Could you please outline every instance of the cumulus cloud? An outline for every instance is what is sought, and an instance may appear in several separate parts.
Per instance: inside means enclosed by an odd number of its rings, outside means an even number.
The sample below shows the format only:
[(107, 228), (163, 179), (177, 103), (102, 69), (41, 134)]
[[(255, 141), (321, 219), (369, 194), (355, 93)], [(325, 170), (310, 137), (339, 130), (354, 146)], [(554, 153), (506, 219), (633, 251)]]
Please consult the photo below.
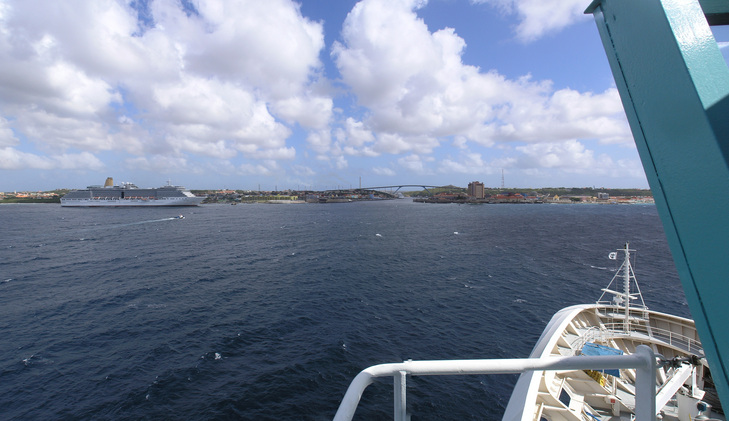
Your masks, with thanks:
[[(487, 138), (496, 141), (554, 142), (562, 140), (598, 138), (604, 143), (615, 143), (632, 144), (632, 137), (624, 115), (618, 92), (615, 88), (610, 88), (603, 93), (595, 94), (591, 92), (581, 93), (568, 88), (554, 91), (547, 89), (532, 89), (527, 86), (519, 100), (513, 102), (500, 119), (500, 124), (492, 125)], [(519, 83), (528, 85), (530, 81), (522, 81)]]
[(0, 147), (4, 147), (11, 146), (18, 144), (19, 140), (15, 136), (10, 126), (8, 121), (0, 116)]
[(516, 149), (523, 153), (522, 158), (518, 165), (524, 168), (563, 168), (569, 170), (579, 171), (589, 169), (593, 169), (597, 166), (611, 165), (612, 161), (607, 157), (602, 157), (603, 161), (602, 164), (595, 159), (593, 151), (589, 150), (581, 143), (575, 140), (557, 143), (542, 143), (516, 147)]
[(242, 164), (239, 168), (239, 173), (243, 175), (268, 175), (272, 173), (272, 171), (264, 165), (258, 164), (259, 165), (253, 164)]
[[(594, 139), (603, 144), (629, 144), (630, 135), (615, 88), (586, 93), (571, 89), (555, 89), (550, 81), (509, 77), (462, 62), (466, 41), (452, 28), (430, 29), (417, 14), (427, 0), (361, 0), (351, 9), (331, 50), (325, 52), (324, 25), (302, 15), (301, 6), (293, 0), (223, 0), (126, 2), (121, 0), (15, 1), (0, 0), (0, 144), (3, 168), (61, 168), (61, 157), (72, 167), (103, 168), (98, 157), (114, 155), (132, 171), (177, 172), (312, 178), (321, 170), (345, 174), (352, 161), (380, 176), (400, 174), (476, 174), (498, 165), (568, 170), (570, 159), (612, 164), (579, 147), (581, 140)], [(519, 20), (517, 38), (528, 42), (579, 20), (583, 2), (557, 0), (471, 0), (486, 3)], [(342, 78), (327, 81), (322, 52), (334, 62)], [(513, 152), (513, 156), (492, 157), (487, 149)], [(440, 157), (448, 147), (453, 155)]]
[(186, 168), (185, 162), (176, 162), (181, 153), (224, 160), (253, 151), (252, 156), (262, 159), (292, 159), (296, 151), (285, 143), (291, 134), (290, 124), (318, 130), (325, 130), (331, 119), (332, 99), (314, 89), (322, 71), (318, 53), (324, 48), (323, 25), (303, 17), (297, 4), (290, 0), (242, 1), (206, 0), (195, 3), (195, 14), (183, 9), (177, 0), (158, 0), (149, 3), (148, 25), (141, 25), (131, 4), (114, 0), (51, 2), (29, 0), (21, 2), (0, 2), (0, 119), (0, 143), (8, 144), (7, 126), (36, 143), (39, 149), (59, 154), (71, 149), (84, 151), (117, 150), (140, 156), (126, 161), (143, 169), (152, 165), (142, 154), (171, 154), (169, 167)]
[(307, 142), (310, 148), (315, 151), (322, 155), (326, 154), (330, 150), (331, 140), (331, 136), (330, 132), (326, 131), (316, 131), (309, 134), (307, 138)]
[(109, 133), (109, 127), (102, 121), (94, 119), (85, 119), (63, 116), (35, 106), (31, 104), (17, 113), (13, 126), (17, 131), (38, 144), (43, 149), (58, 153), (62, 153), (71, 148), (94, 152), (112, 149), (114, 143), (112, 137)]
[(562, 142), (533, 144), (521, 146), (515, 148), (522, 154), (515, 159), (511, 166), (535, 177), (551, 175), (556, 173), (586, 175), (605, 177), (628, 177), (638, 179), (645, 177), (641, 163), (638, 159), (622, 159), (616, 160), (605, 154), (597, 154), (592, 150), (588, 149), (583, 143), (576, 140)]
[(154, 1), (153, 8), (155, 19), (159, 16), (158, 27), (166, 28), (175, 40), (183, 40), (186, 46), (186, 69), (198, 75), (214, 75), (255, 87), (278, 99), (286, 99), (291, 95), (300, 93), (307, 84), (312, 72), (321, 66), (318, 56), (324, 45), (323, 29), (321, 23), (310, 21), (302, 16), (298, 5), (289, 0), (270, 0), (263, 2), (256, 0), (234, 1), (215, 1), (196, 2), (201, 19), (198, 25), (196, 19), (191, 19), (174, 1)]
[(127, 159), (125, 162), (128, 168), (155, 172), (170, 173), (174, 172), (201, 173), (201, 168), (189, 162), (187, 158), (182, 156), (173, 156), (160, 154), (158, 155), (152, 155)]
[(316, 174), (316, 173), (312, 168), (305, 166), (300, 165), (297, 165), (293, 166), (294, 175), (295, 174), (299, 176), (303, 176), (310, 177)]
[(373, 173), (378, 175), (389, 176), (395, 176), (396, 172), (393, 170), (389, 168), (383, 167), (375, 167), (371, 169)]
[(458, 159), (447, 158), (440, 162), (438, 171), (441, 173), (481, 174), (483, 174), (487, 166), (480, 153), (466, 153)]
[(0, 148), (0, 169), (7, 170), (30, 169), (51, 170), (55, 169), (70, 170), (100, 170), (104, 168), (104, 164), (100, 160), (90, 153), (84, 152), (77, 154), (65, 154), (49, 157), (20, 151), (10, 147)]
[(331, 121), (332, 116), (333, 100), (329, 97), (308, 94), (304, 96), (297, 96), (276, 101), (272, 105), (272, 109), (276, 115), (289, 122), (297, 122), (307, 128), (320, 130), (326, 128)]
[(470, 0), (474, 3), (485, 3), (493, 5), (505, 13), (518, 15), (519, 22), (515, 29), (518, 38), (526, 42), (533, 41), (549, 33), (556, 32), (576, 22), (583, 20), (590, 20), (583, 13), (587, 4), (581, 0)]
[(421, 175), (430, 174), (431, 172), (426, 164), (427, 161), (431, 161), (433, 159), (424, 158), (418, 155), (408, 155), (397, 160), (399, 166), (404, 169), (413, 173)]
[(564, 141), (566, 142), (531, 144), (515, 148), (523, 154), (514, 162), (514, 167), (529, 171), (558, 170), (564, 173), (597, 175), (608, 177), (623, 177), (640, 178), (644, 177), (643, 169), (639, 159), (625, 159), (615, 160), (606, 154), (596, 155), (594, 151), (587, 148), (583, 143), (576, 140)]
[(554, 90), (551, 81), (534, 81), (529, 75), (516, 79), (509, 79), (495, 71), (482, 72), (479, 68), (462, 63), (461, 57), (466, 43), (449, 27), (431, 33), (426, 24), (414, 12), (421, 2), (409, 1), (363, 0), (357, 4), (347, 18), (342, 32), (343, 42), (334, 44), (332, 53), (344, 81), (357, 96), (358, 102), (368, 110), (368, 114), (357, 129), (362, 133), (375, 132), (376, 141), (366, 140), (357, 142), (357, 136), (346, 135), (352, 152), (366, 148), (380, 154), (431, 153), (445, 138), (457, 136), (460, 148), (471, 142), (486, 146), (515, 141), (534, 142), (553, 142), (576, 138), (599, 138), (604, 142), (627, 142), (630, 136), (616, 89), (610, 89), (601, 93), (583, 93), (569, 89)]
[(336, 167), (338, 170), (342, 170), (348, 167), (348, 162), (344, 157), (340, 155), (341, 156), (336, 157), (334, 163)]

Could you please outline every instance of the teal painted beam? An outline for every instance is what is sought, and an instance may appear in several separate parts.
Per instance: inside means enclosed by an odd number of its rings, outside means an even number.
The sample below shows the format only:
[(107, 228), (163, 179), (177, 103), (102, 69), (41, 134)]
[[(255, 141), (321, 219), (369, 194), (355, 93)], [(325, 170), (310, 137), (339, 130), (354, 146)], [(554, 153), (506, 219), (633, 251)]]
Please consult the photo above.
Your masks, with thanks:
[[(594, 15), (635, 141), (662, 220), (670, 248), (722, 402), (729, 407), (729, 86), (729, 71), (710, 30), (700, 3), (696, 0), (595, 0), (586, 11)], [(704, 0), (703, 7), (714, 7), (720, 3)], [(723, 13), (720, 7), (711, 12)]]

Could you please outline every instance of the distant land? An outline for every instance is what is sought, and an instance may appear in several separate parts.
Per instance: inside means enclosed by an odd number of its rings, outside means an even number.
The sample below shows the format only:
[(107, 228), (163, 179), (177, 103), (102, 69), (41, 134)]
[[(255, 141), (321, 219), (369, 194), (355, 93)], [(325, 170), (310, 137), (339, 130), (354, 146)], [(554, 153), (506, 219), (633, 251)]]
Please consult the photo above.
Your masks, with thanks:
[[(647, 189), (619, 189), (584, 187), (526, 188), (484, 188), (484, 199), (475, 199), (468, 196), (467, 188), (450, 185), (419, 190), (403, 191), (395, 189), (389, 189), (377, 191), (362, 189), (349, 189), (320, 191), (302, 190), (262, 191), (217, 189), (201, 190), (191, 190), (192, 194), (209, 196), (204, 203), (215, 203), (228, 204), (265, 202), (274, 203), (327, 203), (348, 202), (364, 200), (378, 200), (411, 197), (418, 201), (433, 203), (543, 203), (547, 202), (562, 203), (641, 203), (652, 202), (652, 192)], [(60, 203), (60, 198), (67, 193), (69, 188), (46, 191), (0, 192), (0, 204), (15, 203)]]

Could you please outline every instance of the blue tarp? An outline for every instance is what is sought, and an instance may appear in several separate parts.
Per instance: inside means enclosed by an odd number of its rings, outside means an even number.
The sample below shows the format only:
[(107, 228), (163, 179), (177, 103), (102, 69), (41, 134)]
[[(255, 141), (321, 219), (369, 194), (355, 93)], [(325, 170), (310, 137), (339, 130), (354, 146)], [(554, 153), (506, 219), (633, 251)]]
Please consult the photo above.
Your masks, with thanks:
[[(583, 346), (582, 351), (582, 355), (591, 356), (614, 355), (622, 355), (625, 353), (618, 349), (605, 346), (589, 342)], [(595, 370), (617, 377), (621, 377), (618, 369), (614, 369), (612, 370)]]

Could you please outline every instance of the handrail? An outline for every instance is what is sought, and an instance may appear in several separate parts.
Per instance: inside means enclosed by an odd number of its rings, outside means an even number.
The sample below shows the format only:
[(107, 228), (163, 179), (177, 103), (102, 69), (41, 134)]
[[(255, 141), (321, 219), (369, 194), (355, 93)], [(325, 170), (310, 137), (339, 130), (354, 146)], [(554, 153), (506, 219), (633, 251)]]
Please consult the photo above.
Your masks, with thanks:
[(640, 420), (655, 420), (656, 398), (655, 393), (656, 371), (656, 356), (648, 346), (639, 345), (634, 354), (609, 356), (546, 357), (542, 358), (458, 360), (416, 361), (409, 360), (401, 363), (383, 364), (372, 366), (360, 372), (353, 380), (345, 394), (335, 416), (333, 421), (347, 421), (352, 419), (364, 390), (378, 377), (394, 377), (394, 391), (395, 397), (394, 420), (400, 421), (405, 419), (405, 383), (407, 375), (429, 376), (434, 375), (512, 374), (538, 370), (628, 369), (636, 369), (636, 418)]
[(575, 341), (570, 344), (571, 348), (578, 351), (582, 349), (587, 342), (593, 342), (596, 340), (602, 340), (608, 332), (604, 329), (596, 326), (591, 326), (586, 332), (578, 337)]
[(647, 326), (633, 325), (630, 332), (625, 332), (622, 328), (622, 323), (608, 323), (604, 325), (606, 331), (611, 334), (617, 334), (630, 335), (632, 332), (645, 334), (664, 341), (670, 345), (682, 348), (688, 352), (703, 353), (703, 348), (700, 341), (679, 333), (666, 329), (651, 326), (649, 334)]

